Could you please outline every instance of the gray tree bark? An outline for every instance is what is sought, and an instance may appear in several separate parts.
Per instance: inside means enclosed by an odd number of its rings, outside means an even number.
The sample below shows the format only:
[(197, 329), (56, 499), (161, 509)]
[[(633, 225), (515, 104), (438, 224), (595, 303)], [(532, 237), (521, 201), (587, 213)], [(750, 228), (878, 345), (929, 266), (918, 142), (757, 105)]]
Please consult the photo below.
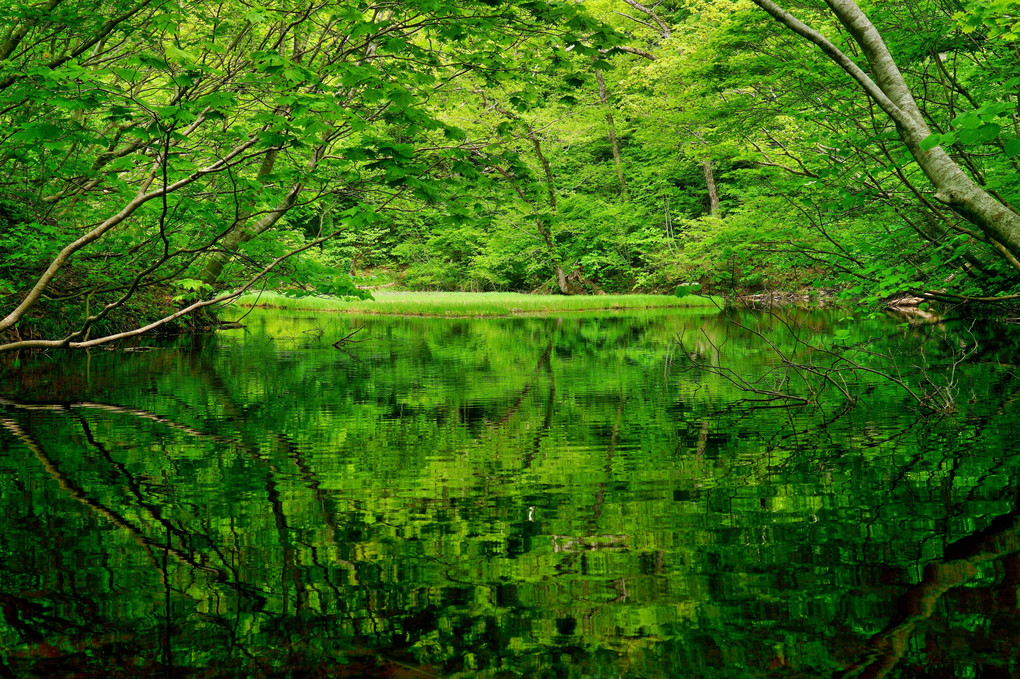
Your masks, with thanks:
[(671, 29), (657, 14), (654, 10), (654, 8), (643, 5), (634, 0), (624, 0), (625, 3), (636, 9), (650, 18), (657, 24), (664, 39), (671, 38)]
[(992, 245), (1001, 246), (1014, 256), (1020, 255), (1020, 214), (980, 186), (940, 147), (924, 150), (920, 143), (932, 133), (879, 32), (853, 0), (826, 0), (827, 5), (865, 56), (874, 80), (851, 59), (820, 33), (802, 22), (771, 0), (751, 0), (758, 6), (792, 31), (819, 47), (823, 53), (839, 65), (878, 105), (894, 123), (901, 139), (936, 190), (935, 198), (977, 226)]
[(710, 158), (703, 161), (702, 165), (706, 181), (709, 199), (709, 214), (712, 216), (718, 216), (721, 208), (718, 191)]
[[(38, 301), (50, 283), (74, 254), (91, 243), (99, 239), (130, 217), (144, 204), (154, 199), (178, 190), (207, 175), (222, 171), (230, 162), (256, 143), (257, 138), (250, 138), (214, 163), (168, 186), (161, 186), (151, 191), (149, 189), (155, 177), (155, 169), (143, 183), (136, 196), (132, 199), (119, 211), (71, 243), (62, 248), (19, 305), (0, 321), (0, 332), (14, 326)], [(64, 346), (65, 342), (61, 341), (51, 346)]]
[[(233, 229), (220, 242), (218, 251), (210, 252), (205, 258), (199, 280), (209, 285), (216, 285), (225, 267), (241, 245), (270, 229), (292, 208), (303, 188), (300, 183), (294, 185), (275, 207), (253, 223), (249, 223), (252, 216), (251, 210), (253, 199), (248, 199), (238, 212)], [(265, 154), (256, 177), (261, 180), (273, 172), (279, 151), (275, 149)]]

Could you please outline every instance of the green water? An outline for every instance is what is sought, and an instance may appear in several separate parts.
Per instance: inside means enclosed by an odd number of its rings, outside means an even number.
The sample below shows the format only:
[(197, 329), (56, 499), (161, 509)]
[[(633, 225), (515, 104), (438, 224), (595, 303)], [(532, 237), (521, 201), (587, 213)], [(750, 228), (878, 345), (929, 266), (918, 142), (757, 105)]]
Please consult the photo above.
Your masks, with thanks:
[[(354, 343), (337, 350), (330, 344), (348, 331), (337, 316), (253, 313), (246, 329), (181, 340), (146, 351), (101, 351), (26, 359), (0, 386), (0, 677), (1018, 677), (1020, 537), (1016, 498), (1020, 477), (1018, 339), (1008, 327), (957, 322), (912, 329), (888, 318), (850, 323), (822, 313), (797, 316), (797, 331), (830, 347), (870, 341), (871, 368), (892, 374), (912, 389), (950, 397), (938, 414), (922, 408), (899, 386), (873, 372), (848, 386), (860, 400), (853, 405), (831, 388), (809, 405), (790, 407), (750, 398), (722, 375), (692, 372), (676, 340), (702, 361), (774, 384), (789, 373), (759, 337), (717, 313), (671, 312), (627, 316), (454, 320), (367, 318)], [(745, 326), (785, 332), (772, 318), (743, 312)]]

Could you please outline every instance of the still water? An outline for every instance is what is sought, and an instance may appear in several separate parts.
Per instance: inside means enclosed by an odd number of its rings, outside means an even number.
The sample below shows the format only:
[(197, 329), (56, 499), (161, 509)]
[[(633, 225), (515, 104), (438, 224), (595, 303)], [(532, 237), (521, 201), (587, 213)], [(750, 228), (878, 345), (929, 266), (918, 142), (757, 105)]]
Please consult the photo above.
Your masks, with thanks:
[[(849, 321), (821, 313), (797, 315), (788, 327), (771, 316), (740, 312), (741, 329), (718, 312), (673, 311), (644, 315), (458, 320), (377, 317), (355, 320), (358, 342), (334, 349), (350, 322), (333, 315), (253, 313), (242, 329), (131, 351), (60, 354), (25, 362), (0, 385), (0, 677), (1020, 677), (1018, 595), (1020, 584), (1020, 444), (1017, 409), (1020, 338), (1007, 327), (958, 322), (912, 327), (891, 318)], [(753, 330), (759, 330), (781, 350), (792, 331), (828, 348), (865, 347), (854, 359), (871, 371), (837, 372), (854, 404), (833, 386), (813, 395), (811, 375), (789, 369)], [(732, 380), (757, 379), (762, 391), (794, 390), (810, 402), (772, 400), (740, 389)], [(833, 362), (825, 352), (800, 352), (791, 358)], [(688, 355), (717, 369), (691, 372)]]

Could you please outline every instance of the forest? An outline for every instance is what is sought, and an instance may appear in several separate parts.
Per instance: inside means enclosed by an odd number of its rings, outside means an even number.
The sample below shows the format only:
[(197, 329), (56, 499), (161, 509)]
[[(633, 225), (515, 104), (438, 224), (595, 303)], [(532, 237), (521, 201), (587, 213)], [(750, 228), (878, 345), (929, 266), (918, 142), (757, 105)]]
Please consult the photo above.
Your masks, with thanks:
[(437, 678), (458, 679), (939, 679), (1020, 677), (1020, 213), (1020, 0), (7, 0), (0, 3), (0, 678), (209, 679)]
[(367, 283), (392, 283), (410, 290), (520, 291), (565, 294), (671, 292), (679, 286), (724, 294), (813, 291), (873, 307), (904, 296), (922, 304), (1008, 303), (1020, 292), (1020, 55), (1020, 3), (1010, 0), (897, 0), (893, 2), (730, 0), (592, 0), (349, 1), (47, 0), (4, 3), (0, 24), (0, 349), (94, 345), (145, 332), (206, 323), (216, 306), (249, 290), (365, 298)]

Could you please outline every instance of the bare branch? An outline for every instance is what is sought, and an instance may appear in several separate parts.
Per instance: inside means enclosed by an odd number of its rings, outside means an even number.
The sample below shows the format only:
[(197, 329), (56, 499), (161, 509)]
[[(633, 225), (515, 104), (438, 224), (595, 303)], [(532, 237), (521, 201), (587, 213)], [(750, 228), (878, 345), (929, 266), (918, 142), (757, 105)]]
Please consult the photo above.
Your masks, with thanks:
[(625, 3), (649, 17), (658, 25), (663, 38), (668, 40), (671, 36), (671, 29), (658, 15), (653, 8), (641, 4), (635, 0), (623, 0)]

